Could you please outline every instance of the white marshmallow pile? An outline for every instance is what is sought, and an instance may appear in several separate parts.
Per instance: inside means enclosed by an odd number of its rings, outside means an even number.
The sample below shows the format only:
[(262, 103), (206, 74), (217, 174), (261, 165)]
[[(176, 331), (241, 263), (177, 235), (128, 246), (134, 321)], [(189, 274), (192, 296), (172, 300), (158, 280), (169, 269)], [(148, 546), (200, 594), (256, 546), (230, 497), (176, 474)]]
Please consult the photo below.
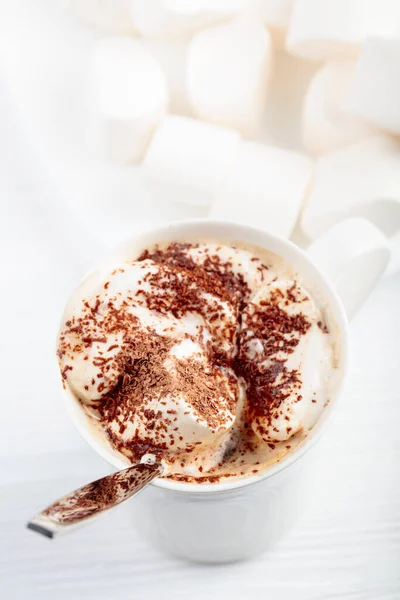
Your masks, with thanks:
[(153, 132), (166, 112), (168, 104), (168, 91), (165, 74), (141, 41), (125, 38), (112, 37), (101, 40), (96, 44), (93, 55), (91, 88), (89, 94), (91, 101), (88, 123), (88, 138), (93, 147), (103, 156), (117, 162), (135, 162), (141, 159)]
[(202, 27), (209, 25), (234, 14), (247, 7), (248, 0), (145, 0), (131, 0), (131, 16), (134, 27), (142, 36), (160, 39), (170, 39), (176, 37), (181, 37), (194, 32)]
[(240, 135), (232, 129), (225, 128), (183, 117), (170, 115), (164, 119), (153, 138), (142, 165), (143, 175), (149, 184), (159, 189), (159, 193), (171, 200), (203, 206), (207, 206), (211, 204), (216, 193), (224, 180), (240, 146)]
[(253, 136), (258, 132), (266, 103), (266, 99), (272, 64), (272, 48), (270, 36), (262, 21), (256, 16), (247, 13), (226, 24), (203, 30), (194, 37), (189, 47), (187, 61), (187, 77), (188, 95), (194, 112), (199, 118), (227, 126), (235, 127), (245, 136)]
[(302, 228), (310, 238), (314, 238), (348, 216), (364, 216), (376, 223), (389, 237), (398, 238), (400, 230), (400, 144), (394, 139), (380, 135), (321, 157), (317, 160), (314, 181), (308, 200), (307, 207), (302, 216)]
[(392, 257), (389, 267), (389, 272), (395, 272), (400, 266), (400, 145), (397, 140), (380, 135), (320, 157), (316, 164), (314, 182), (301, 221), (302, 229), (310, 238), (314, 239), (334, 225), (348, 217), (365, 217), (378, 226), (392, 242)]
[(288, 27), (293, 5), (295, 0), (255, 0), (254, 5), (265, 24), (268, 28), (272, 35), (276, 46), (280, 48), (284, 45), (285, 34)]
[(127, 34), (134, 31), (134, 26), (130, 17), (131, 11), (131, 0), (67, 0), (71, 11), (85, 22), (106, 32), (117, 34)]
[[(296, 227), (311, 241), (339, 221), (352, 216), (366, 216), (397, 244), (400, 234), (400, 42), (400, 0), (113, 0), (69, 0), (71, 11), (110, 35), (95, 42), (88, 80), (88, 145), (97, 155), (120, 164), (143, 162), (139, 170), (149, 193), (162, 201), (175, 201), (199, 207), (209, 216), (255, 225), (289, 238)], [(297, 102), (298, 142), (276, 146), (276, 119), (283, 131), (286, 127), (285, 107), (275, 120), (274, 90), (285, 89), (299, 95), (295, 69), (290, 78), (279, 68), (283, 57), (310, 70)]]
[(310, 83), (304, 99), (302, 121), (302, 137), (304, 146), (313, 156), (329, 152), (371, 136), (374, 132), (373, 128), (345, 110), (343, 106), (350, 82), (354, 75), (355, 61), (343, 59), (343, 60), (329, 61), (317, 71)]
[(311, 181), (313, 170), (313, 161), (306, 155), (255, 142), (244, 142), (240, 147), (226, 180), (225, 185), (221, 186), (209, 213), (213, 218), (230, 220), (254, 225), (254, 213), (265, 228), (285, 237), (289, 237), (293, 228), (302, 205), (305, 193)]
[(400, 135), (400, 35), (398, 39), (376, 38), (368, 39), (362, 49), (361, 55), (347, 93), (346, 103), (350, 111), (369, 122), (383, 129)]
[(286, 41), (286, 47), (288, 51), (306, 59), (321, 61), (345, 57), (354, 57), (358, 55), (360, 46), (366, 38), (372, 35), (392, 36), (399, 33), (400, 3), (396, 0), (296, 0), (293, 8)]
[(196, 12), (191, 14), (174, 10), (174, 7), (166, 0), (133, 0), (131, 3), (131, 18), (137, 31), (144, 37), (158, 39), (167, 39), (182, 36), (208, 23), (208, 19), (204, 20), (204, 16)]

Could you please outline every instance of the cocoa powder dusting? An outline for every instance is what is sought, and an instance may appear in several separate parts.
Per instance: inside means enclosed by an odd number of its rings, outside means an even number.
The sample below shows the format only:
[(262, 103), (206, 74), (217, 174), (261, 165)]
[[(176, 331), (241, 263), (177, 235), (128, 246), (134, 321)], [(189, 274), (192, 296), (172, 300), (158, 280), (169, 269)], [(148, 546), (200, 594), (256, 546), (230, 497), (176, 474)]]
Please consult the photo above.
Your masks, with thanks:
[[(155, 335), (137, 333), (137, 337), (125, 346), (125, 352), (118, 359), (121, 375), (115, 388), (103, 396), (100, 408), (101, 417), (109, 437), (115, 447), (137, 460), (145, 453), (151, 452), (157, 456), (168, 455), (168, 447), (174, 444), (179, 435), (178, 428), (173, 437), (167, 433), (165, 426), (166, 420), (177, 421), (177, 411), (169, 409), (164, 414), (160, 407), (154, 409), (154, 398), (166, 397), (177, 398), (177, 406), (180, 395), (184, 397), (188, 405), (192, 407), (199, 420), (203, 420), (216, 429), (224, 422), (225, 418), (220, 409), (220, 405), (215, 402), (215, 398), (224, 398), (229, 409), (234, 412), (236, 400), (231, 394), (217, 365), (210, 365), (205, 368), (203, 363), (193, 359), (182, 361), (172, 358), (166, 366), (165, 361), (173, 343), (171, 339)], [(124, 431), (128, 423), (134, 423), (136, 418), (146, 425), (146, 430), (151, 431), (152, 439), (147, 439), (136, 429), (126, 442), (121, 442), (120, 436), (115, 434), (111, 424), (119, 423), (119, 434)]]
[[(288, 370), (286, 366), (287, 358), (279, 358), (291, 355), (299, 343), (302, 336), (306, 334), (312, 325), (303, 314), (290, 315), (279, 306), (283, 304), (305, 301), (303, 297), (299, 298), (295, 292), (295, 288), (289, 288), (285, 293), (279, 290), (271, 294), (271, 298), (260, 302), (258, 307), (250, 302), (243, 318), (243, 329), (239, 341), (239, 350), (234, 367), (236, 374), (245, 380), (247, 389), (248, 407), (251, 416), (267, 416), (269, 422), (278, 415), (277, 411), (284, 400), (296, 390), (301, 388), (301, 374), (294, 370)], [(254, 338), (261, 344), (262, 350), (255, 361), (249, 352), (249, 348)]]
[[(236, 411), (238, 400), (238, 378), (245, 383), (248, 407), (242, 430), (246, 445), (241, 450), (243, 455), (254, 450), (256, 443), (249, 419), (259, 416), (266, 417), (269, 423), (276, 417), (283, 401), (301, 385), (300, 373), (287, 368), (285, 358), (293, 352), (311, 325), (302, 313), (291, 315), (281, 308), (295, 302), (304, 302), (308, 297), (299, 296), (296, 284), (285, 293), (279, 290), (257, 306), (251, 303), (251, 291), (242, 274), (235, 271), (230, 261), (224, 261), (216, 253), (203, 256), (195, 261), (189, 250), (199, 248), (197, 244), (173, 243), (165, 248), (156, 247), (142, 252), (137, 261), (143, 264), (143, 277), (139, 281), (139, 287), (122, 300), (112, 290), (112, 279), (124, 269), (114, 269), (104, 285), (104, 299), (84, 300), (81, 314), (67, 320), (59, 338), (58, 355), (63, 362), (62, 376), (65, 381), (73, 367), (69, 362), (75, 353), (87, 353), (86, 361), (92, 348), (97, 350), (92, 361), (99, 374), (84, 388), (98, 398), (93, 402), (112, 445), (134, 462), (150, 451), (159, 458), (168, 457), (169, 448), (184, 442), (177, 424), (182, 396), (199, 422), (205, 422), (216, 432)], [(161, 335), (149, 326), (145, 327), (129, 308), (138, 305), (162, 317), (172, 315), (178, 320), (189, 314), (200, 316), (210, 330), (199, 324), (196, 338), (187, 334), (182, 337), (200, 344), (204, 359), (193, 356), (183, 359), (176, 358), (169, 352), (177, 342), (173, 330)], [(87, 510), (102, 498), (110, 504), (113, 500), (113, 490), (94, 486), (81, 508)], [(178, 481), (217, 482), (220, 475), (203, 473), (199, 478), (173, 473), (172, 478)], [(263, 348), (255, 360), (250, 351), (251, 344), (256, 340)], [(268, 268), (255, 258), (262, 280)], [(228, 447), (224, 461), (235, 451)], [(324, 333), (327, 327), (321, 322), (317, 324)], [(147, 265), (161, 265), (163, 268), (149, 269)], [(189, 454), (194, 449), (188, 445), (184, 451)], [(168, 396), (168, 409), (163, 406)], [(180, 465), (187, 464), (184, 456)]]

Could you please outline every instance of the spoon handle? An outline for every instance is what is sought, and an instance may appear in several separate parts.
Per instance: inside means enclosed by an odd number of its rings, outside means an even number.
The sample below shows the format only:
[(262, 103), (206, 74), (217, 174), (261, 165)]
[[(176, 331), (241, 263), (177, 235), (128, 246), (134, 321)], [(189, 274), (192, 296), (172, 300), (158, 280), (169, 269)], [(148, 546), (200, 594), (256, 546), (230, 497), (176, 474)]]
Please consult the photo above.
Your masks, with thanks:
[(88, 520), (128, 499), (139, 492), (153, 480), (164, 473), (164, 466), (160, 463), (150, 464), (140, 463), (92, 482), (66, 495), (49, 506), (36, 516), (28, 523), (27, 527), (47, 537), (52, 538), (57, 534), (66, 532), (74, 528), (77, 524)]

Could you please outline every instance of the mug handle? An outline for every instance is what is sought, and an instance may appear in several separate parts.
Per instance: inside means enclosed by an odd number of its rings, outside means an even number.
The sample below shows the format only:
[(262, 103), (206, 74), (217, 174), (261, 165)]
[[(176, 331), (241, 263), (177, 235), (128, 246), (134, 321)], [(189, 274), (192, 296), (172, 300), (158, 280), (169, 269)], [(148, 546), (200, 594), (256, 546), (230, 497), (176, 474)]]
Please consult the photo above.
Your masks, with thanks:
[(386, 270), (391, 255), (389, 242), (387, 238), (378, 228), (365, 218), (355, 217), (343, 221), (335, 225), (317, 239), (308, 247), (307, 252), (317, 266), (324, 272), (334, 285), (340, 296), (349, 319), (353, 317), (370, 294), (381, 276)]

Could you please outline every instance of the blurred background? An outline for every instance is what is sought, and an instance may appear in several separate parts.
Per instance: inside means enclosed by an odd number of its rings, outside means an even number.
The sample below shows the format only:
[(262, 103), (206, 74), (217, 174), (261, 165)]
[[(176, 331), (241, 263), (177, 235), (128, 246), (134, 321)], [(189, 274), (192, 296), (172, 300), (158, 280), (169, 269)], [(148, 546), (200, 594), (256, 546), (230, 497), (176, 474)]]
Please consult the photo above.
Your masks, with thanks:
[[(159, 598), (168, 585), (168, 597), (264, 598), (273, 592), (283, 598), (400, 599), (400, 499), (399, 456), (400, 398), (398, 387), (400, 312), (400, 2), (389, 0), (0, 0), (0, 217), (2, 260), (2, 363), (4, 385), (0, 426), (0, 579), (6, 598)], [(353, 216), (365, 217), (383, 233), (391, 247), (391, 261), (376, 290), (353, 321), (353, 366), (339, 416), (321, 444), (322, 463), (314, 503), (308, 515), (273, 554), (243, 565), (212, 568), (190, 566), (159, 554), (126, 528), (124, 508), (56, 546), (25, 533), (24, 522), (37, 510), (67, 490), (105, 473), (105, 464), (86, 447), (64, 413), (54, 356), (54, 340), (64, 302), (79, 279), (110, 247), (148, 227), (180, 219), (207, 218), (228, 219), (264, 228), (306, 247), (340, 221)]]

